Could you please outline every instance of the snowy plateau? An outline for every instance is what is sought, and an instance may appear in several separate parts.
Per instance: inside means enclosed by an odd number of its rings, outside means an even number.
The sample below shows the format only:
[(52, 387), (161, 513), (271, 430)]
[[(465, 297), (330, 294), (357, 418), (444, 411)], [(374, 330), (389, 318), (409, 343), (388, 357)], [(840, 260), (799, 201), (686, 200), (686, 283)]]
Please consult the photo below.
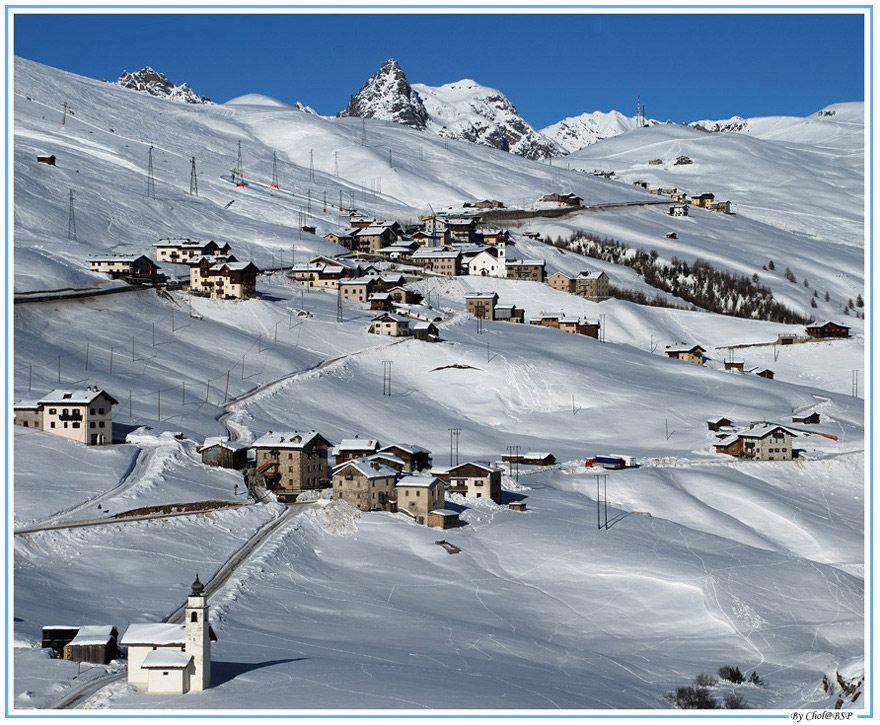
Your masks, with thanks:
[[(255, 94), (227, 103), (181, 103), (17, 59), (14, 66), (14, 398), (30, 399), (54, 389), (98, 386), (117, 398), (113, 424), (128, 443), (88, 447), (36, 430), (14, 427), (14, 537), (11, 706), (20, 711), (60, 708), (142, 711), (228, 709), (443, 711), (668, 710), (667, 694), (725, 665), (758, 674), (763, 684), (721, 682), (709, 688), (716, 701), (735, 691), (749, 709), (864, 708), (869, 695), (841, 698), (841, 685), (863, 677), (865, 642), (865, 320), (848, 302), (865, 295), (863, 104), (837, 104), (806, 118), (751, 119), (740, 129), (714, 133), (675, 124), (628, 128), (551, 163), (377, 119), (326, 117)], [(498, 199), (521, 217), (489, 223), (510, 229), (515, 257), (544, 260), (549, 272), (604, 271), (619, 290), (662, 298), (668, 306), (646, 306), (615, 297), (598, 303), (529, 280), (424, 274), (409, 284), (426, 297), (410, 314), (439, 320), (439, 344), (367, 333), (374, 311), (329, 291), (304, 289), (286, 274), (291, 263), (346, 252), (323, 236), (349, 227), (341, 208), (404, 223), (484, 199)], [(499, 463), (510, 446), (553, 453), (557, 464), (503, 472), (503, 504), (448, 493), (446, 506), (460, 512), (462, 527), (443, 531), (422, 526), (400, 513), (362, 512), (326, 498), (300, 504), (245, 502), (239, 472), (203, 465), (195, 447), (209, 436), (230, 436), (247, 443), (271, 430), (317, 430), (334, 443), (356, 435), (431, 449), (436, 467), (450, 463), (450, 428), (459, 428), (460, 459)], [(125, 683), (125, 661), (79, 667), (40, 648), (42, 625), (116, 625), (172, 618), (196, 574), (217, 584), (209, 601), (214, 631), (212, 687), (183, 695), (146, 694)], [(581, 232), (657, 253), (659, 261), (704, 259), (719, 271), (759, 281), (796, 314), (850, 325), (850, 338), (772, 346), (780, 334), (804, 334), (803, 326), (710, 313), (654, 288), (632, 268), (545, 243)], [(147, 254), (165, 236), (228, 242), (237, 256), (262, 268), (253, 300), (213, 300), (175, 289), (133, 288), (88, 269), (90, 254)], [(795, 461), (747, 461), (716, 453), (706, 420), (722, 416), (741, 426), (765, 420), (800, 427)], [(677, 218), (636, 180), (731, 200), (735, 215), (693, 207)], [(525, 310), (526, 324), (486, 321), (479, 325), (465, 310), (465, 294), (490, 291)], [(597, 478), (584, 462), (599, 453), (633, 456), (637, 467), (606, 471), (608, 528), (597, 529)], [(528, 324), (529, 318), (550, 312), (602, 321), (604, 341)], [(214, 502), (199, 514), (119, 520), (122, 511)], [(562, 216), (543, 216), (542, 195), (576, 193), (585, 205)], [(684, 341), (707, 350), (703, 366), (668, 358), (663, 350)], [(747, 369), (772, 368), (776, 379), (724, 371), (730, 347)], [(416, 85), (427, 123), (443, 121), (433, 92)], [(229, 183), (241, 141), (244, 187)], [(797, 426), (791, 416), (818, 411), (819, 425)], [(392, 394), (384, 394), (383, 368), (393, 369)], [(160, 262), (164, 274), (184, 275), (188, 268)], [(192, 158), (196, 157), (198, 194), (190, 194)], [(147, 195), (151, 146), (156, 193)], [(435, 542), (443, 538), (461, 550), (453, 556)], [(69, 233), (72, 189), (76, 234)], [(270, 187), (275, 154), (279, 189)]]

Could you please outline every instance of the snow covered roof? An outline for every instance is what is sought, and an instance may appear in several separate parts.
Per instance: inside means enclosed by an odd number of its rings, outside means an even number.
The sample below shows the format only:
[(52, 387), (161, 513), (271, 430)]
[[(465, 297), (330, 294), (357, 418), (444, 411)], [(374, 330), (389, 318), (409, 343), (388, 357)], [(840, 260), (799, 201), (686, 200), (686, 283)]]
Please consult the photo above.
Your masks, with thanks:
[(364, 278), (352, 279), (341, 279), (338, 284), (346, 286), (363, 285), (371, 284), (375, 283), (376, 279), (375, 277), (362, 277)]
[(553, 456), (548, 452), (541, 452), (529, 451), (523, 457), (527, 458), (541, 459)]
[(183, 669), (187, 667), (193, 658), (192, 655), (175, 650), (161, 649), (150, 651), (144, 659), (141, 666), (145, 669)]
[(521, 260), (511, 260), (507, 261), (506, 266), (544, 266), (545, 262), (539, 259), (525, 259)]
[(24, 400), (14, 403), (13, 410), (36, 410), (41, 407), (41, 403), (36, 400)]
[(378, 449), (379, 445), (379, 441), (374, 439), (366, 439), (355, 438), (342, 440), (336, 448), (337, 452), (350, 451), (370, 450), (374, 451)]
[(465, 299), (497, 299), (498, 297), (497, 293), (479, 292), (481, 293), (470, 293), (465, 295)]
[(131, 263), (142, 258), (149, 259), (144, 255), (108, 255), (106, 256), (93, 256), (89, 257), (89, 262), (122, 262)]
[(211, 267), (211, 271), (216, 270), (218, 271), (225, 268), (231, 271), (243, 271), (252, 267), (256, 270), (258, 268), (251, 262), (230, 262), (228, 261)]
[(369, 295), (368, 300), (373, 301), (371, 300), (376, 300), (380, 301), (390, 299), (391, 295), (388, 293), (373, 293)]
[(447, 509), (437, 509), (430, 511), (430, 513), (445, 517), (450, 516), (459, 516), (459, 512), (454, 511)]
[(779, 424), (763, 424), (737, 432), (740, 438), (747, 438), (762, 439), (769, 435), (779, 428), (793, 437), (797, 437), (798, 433)]
[(248, 448), (248, 445), (239, 441), (231, 441), (224, 437), (207, 437), (202, 445), (198, 449), (200, 452), (207, 449), (216, 446), (220, 446), (235, 451)]
[(820, 328), (831, 325), (832, 326), (841, 327), (846, 329), (850, 329), (850, 327), (830, 320), (827, 320), (822, 322), (817, 322), (806, 325), (806, 329), (816, 328)]
[(731, 435), (728, 435), (722, 438), (715, 443), (716, 446), (728, 446), (735, 442), (739, 440), (739, 436), (735, 434)]
[(69, 644), (72, 645), (100, 645), (107, 644), (111, 638), (115, 635), (115, 627), (108, 625), (87, 625), (79, 628), (77, 635)]
[(429, 329), (435, 326), (430, 322), (419, 322), (414, 325), (414, 330), (422, 330)]
[(449, 467), (444, 471), (451, 474), (458, 469), (468, 465), (474, 466), (490, 473), (502, 470), (501, 469), (485, 464), (472, 461), (466, 461), (453, 466)]
[(83, 390), (69, 390), (57, 389), (52, 391), (38, 401), (41, 405), (54, 404), (87, 405), (94, 401), (98, 396), (104, 395), (110, 399), (114, 404), (118, 402), (103, 390), (98, 390), (97, 387)]
[(698, 349), (704, 352), (706, 351), (702, 346), (698, 345), (694, 345), (689, 347), (685, 345), (678, 346), (670, 346), (666, 348), (666, 354), (675, 353), (688, 353)]
[(409, 320), (401, 316), (393, 314), (394, 313), (385, 312), (373, 318), (373, 321), (376, 321), (389, 319), (400, 324), (409, 324)]
[(405, 461), (392, 453), (380, 451), (377, 453), (367, 457), (366, 459), (371, 461), (376, 460), (380, 460), (391, 461), (395, 463), (405, 464)]
[(333, 468), (333, 474), (335, 475), (350, 467), (369, 479), (377, 478), (396, 477), (399, 471), (388, 466), (381, 464), (376, 461), (371, 461), (364, 459), (358, 459), (339, 464)]
[(402, 477), (397, 483), (397, 487), (430, 487), (437, 483), (441, 483), (439, 479), (432, 475), (418, 474), (410, 474)]
[(577, 276), (577, 278), (584, 279), (599, 279), (605, 273), (600, 271), (581, 271)]
[(381, 448), (380, 451), (385, 451), (392, 448), (397, 448), (411, 454), (418, 453), (429, 453), (431, 452), (427, 449), (416, 445), (395, 443), (393, 444), (389, 444)]
[(136, 623), (130, 624), (120, 641), (121, 645), (155, 645), (159, 646), (170, 645), (184, 645), (186, 640), (185, 633), (185, 624), (160, 623)]
[(252, 448), (271, 448), (302, 449), (318, 438), (327, 441), (317, 432), (313, 430), (301, 434), (295, 431), (268, 432), (256, 440), (251, 445)]
[(369, 235), (380, 235), (388, 231), (391, 231), (391, 225), (377, 225), (373, 224), (360, 230), (359, 234), (360, 236)]
[(455, 258), (460, 256), (461, 252), (458, 250), (451, 250), (444, 248), (435, 248), (423, 247), (413, 252), (412, 257), (414, 259), (447, 258)]

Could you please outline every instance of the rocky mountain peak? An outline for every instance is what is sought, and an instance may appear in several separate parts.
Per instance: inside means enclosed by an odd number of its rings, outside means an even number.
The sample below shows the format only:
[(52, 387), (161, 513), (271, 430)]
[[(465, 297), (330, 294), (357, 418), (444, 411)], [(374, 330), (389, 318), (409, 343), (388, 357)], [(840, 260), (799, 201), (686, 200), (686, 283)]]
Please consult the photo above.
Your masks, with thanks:
[(337, 115), (341, 117), (358, 117), (382, 119), (419, 129), (425, 129), (428, 119), (428, 115), (420, 97), (412, 88), (397, 60), (388, 58), (376, 73), (370, 77), (356, 95), (352, 97), (347, 107)]
[(146, 65), (141, 71), (130, 73), (124, 70), (116, 82), (121, 87), (147, 93), (154, 96), (192, 104), (205, 104), (212, 103), (208, 97), (199, 95), (186, 83), (178, 86), (174, 84), (163, 74)]

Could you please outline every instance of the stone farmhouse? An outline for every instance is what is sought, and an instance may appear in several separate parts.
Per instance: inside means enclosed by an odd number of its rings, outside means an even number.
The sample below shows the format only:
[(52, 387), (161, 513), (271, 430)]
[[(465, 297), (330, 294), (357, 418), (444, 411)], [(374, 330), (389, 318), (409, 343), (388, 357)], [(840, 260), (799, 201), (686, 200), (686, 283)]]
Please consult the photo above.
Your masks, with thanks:
[(447, 468), (434, 468), (431, 473), (447, 484), (449, 492), (460, 493), (469, 498), (488, 498), (497, 503), (501, 503), (501, 469), (477, 462), (466, 462)]
[(443, 481), (439, 478), (432, 475), (418, 474), (410, 474), (400, 478), (396, 486), (397, 510), (410, 514), (417, 523), (427, 525), (430, 512), (437, 510), (443, 510), (445, 503), (445, 490)]
[(399, 473), (396, 469), (383, 464), (376, 460), (359, 459), (347, 461), (334, 467), (332, 476), (333, 500), (341, 499), (362, 511), (391, 510), (395, 487)]
[(113, 279), (124, 278), (140, 281), (152, 281), (157, 278), (159, 268), (151, 259), (144, 255), (112, 255), (108, 256), (97, 256), (89, 258), (89, 266), (91, 271), (108, 274)]
[(526, 259), (524, 260), (508, 260), (506, 263), (506, 274), (507, 278), (521, 280), (526, 280), (540, 282), (544, 282), (546, 277), (544, 260)]
[(699, 345), (691, 346), (668, 346), (665, 351), (666, 355), (671, 358), (693, 363), (700, 365), (704, 365), (704, 357), (706, 350)]
[(270, 431), (252, 443), (251, 447), (255, 452), (256, 471), (265, 481), (268, 489), (280, 493), (280, 499), (309, 490), (324, 488), (328, 479), (328, 453), (331, 443), (314, 430), (301, 434), (297, 432), (277, 432)]
[(736, 432), (719, 440), (715, 445), (716, 452), (753, 460), (769, 461), (792, 460), (796, 455), (792, 445), (792, 439), (798, 436), (796, 432), (777, 424), (763, 423)]
[(373, 318), (369, 330), (370, 333), (395, 337), (404, 337), (409, 336), (413, 333), (410, 329), (408, 319), (390, 312), (385, 312)]
[(192, 259), (199, 256), (210, 256), (218, 254), (227, 254), (231, 248), (227, 242), (221, 245), (213, 241), (201, 242), (185, 238), (171, 239), (160, 239), (154, 246), (158, 262), (168, 262), (176, 264), (186, 264)]
[(362, 439), (356, 436), (355, 438), (342, 440), (339, 445), (333, 449), (332, 454), (335, 460), (335, 465), (337, 466), (348, 461), (367, 457), (376, 454), (379, 450), (379, 441), (374, 439)]
[(87, 445), (102, 445), (112, 443), (112, 405), (119, 404), (117, 400), (104, 391), (95, 386), (80, 390), (68, 390), (58, 389), (37, 400), (23, 401), (14, 404), (14, 423), (21, 426), (33, 428)]

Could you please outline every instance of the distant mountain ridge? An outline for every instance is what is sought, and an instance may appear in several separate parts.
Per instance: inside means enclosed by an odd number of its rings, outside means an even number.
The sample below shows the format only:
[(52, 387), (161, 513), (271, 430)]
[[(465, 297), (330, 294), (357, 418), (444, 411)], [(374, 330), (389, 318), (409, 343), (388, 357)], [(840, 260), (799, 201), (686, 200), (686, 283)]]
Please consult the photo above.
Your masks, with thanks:
[[(566, 118), (556, 123), (541, 129), (541, 133), (554, 141), (560, 146), (570, 153), (602, 140), (630, 131), (638, 127), (638, 123), (636, 117), (629, 117), (615, 110), (608, 112), (596, 111)], [(645, 123), (649, 126), (657, 124), (661, 122), (648, 118)]]
[(124, 71), (116, 82), (117, 85), (134, 90), (147, 93), (156, 97), (168, 98), (175, 101), (193, 104), (209, 104), (213, 102), (207, 97), (199, 95), (186, 83), (175, 85), (163, 74), (146, 65), (142, 70), (131, 73)]

